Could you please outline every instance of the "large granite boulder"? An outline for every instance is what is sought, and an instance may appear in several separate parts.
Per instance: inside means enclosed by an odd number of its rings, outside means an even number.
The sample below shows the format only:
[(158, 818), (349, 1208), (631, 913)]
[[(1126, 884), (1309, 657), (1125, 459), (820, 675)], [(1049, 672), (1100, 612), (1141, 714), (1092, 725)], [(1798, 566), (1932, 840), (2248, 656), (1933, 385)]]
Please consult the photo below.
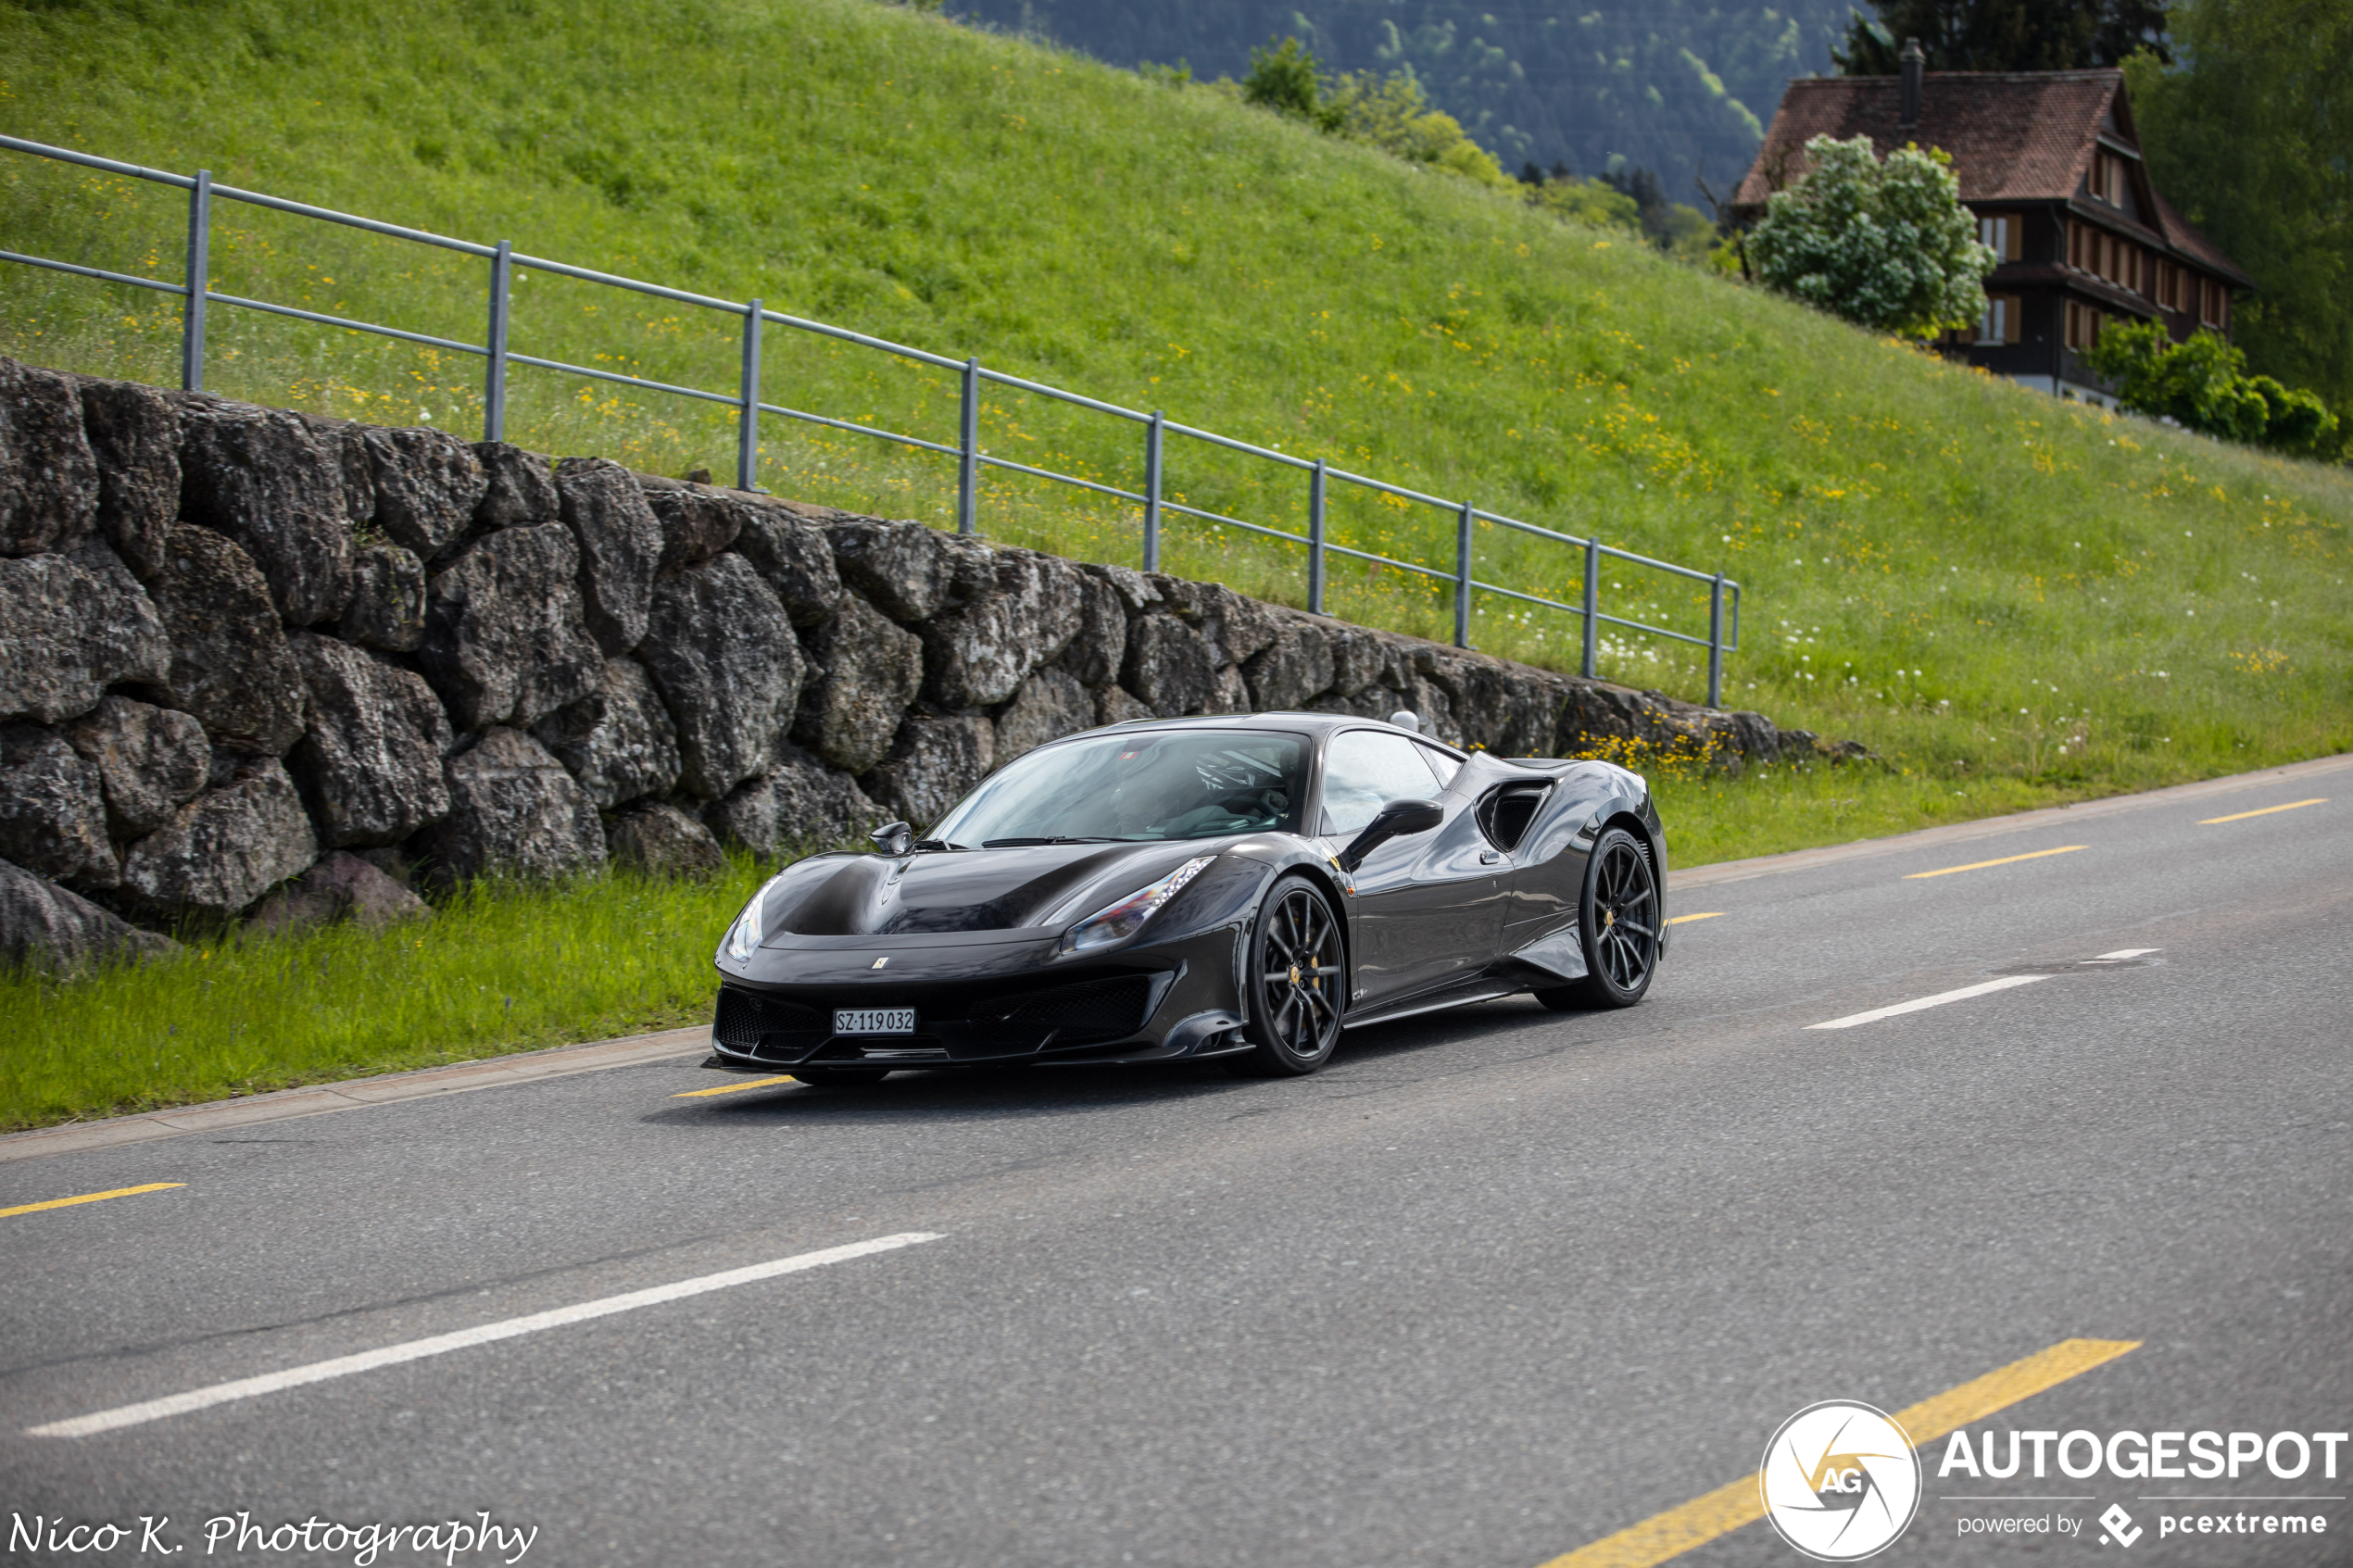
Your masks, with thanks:
[(822, 849), (867, 833), (886, 820), (888, 812), (871, 799), (849, 777), (786, 746), (774, 770), (747, 781), (705, 809), (705, 820), (722, 840), (768, 857), (791, 848)]
[(527, 725), (598, 689), (604, 661), (584, 621), (578, 547), (570, 530), (552, 525), (510, 527), (488, 534), (468, 546), (428, 582), (425, 633), (418, 650), (419, 661), (459, 729), (473, 731), (502, 723)]
[(548, 459), (503, 442), (481, 442), (472, 447), (484, 472), (485, 487), (473, 514), (473, 521), (485, 528), (525, 526), (560, 521), (560, 499)]
[(351, 644), (299, 632), (290, 641), (308, 694), (308, 726), (288, 759), (323, 842), (332, 847), (394, 845), (445, 814), (450, 807), (441, 762), (454, 744), (450, 725), (436, 696), (422, 678)]
[(1328, 687), (1338, 696), (1351, 699), (1372, 685), (1383, 684), (1393, 655), (1390, 638), (1364, 629), (1335, 622), (1322, 628), (1330, 652), (1333, 669)]
[(68, 727), (65, 736), (80, 756), (98, 770), (112, 836), (128, 839), (154, 831), (206, 786), (212, 749), (199, 721), (190, 714), (110, 694), (97, 708)]
[(715, 799), (770, 765), (795, 709), (804, 671), (804, 658), (788, 619), (774, 593), (743, 557), (729, 552), (663, 580), (654, 596), (641, 656), (677, 725), (684, 787), (702, 799)]
[(380, 544), (362, 547), (355, 560), (352, 595), (335, 629), (341, 638), (388, 652), (410, 652), (420, 647), (424, 634), (427, 596), (426, 572), (417, 555), (398, 545)]
[(813, 627), (833, 614), (844, 590), (826, 533), (780, 503), (765, 502), (748, 505), (734, 547), (749, 559), (779, 597), (795, 627)]
[(657, 573), (666, 573), (703, 562), (733, 546), (742, 529), (748, 509), (736, 496), (705, 484), (638, 475), (647, 504), (661, 525), (663, 540)]
[(237, 544), (208, 529), (176, 524), (170, 532), (165, 565), (149, 587), (171, 650), (169, 670), (160, 684), (169, 705), (196, 716), (212, 741), (259, 753), (281, 755), (300, 736), (306, 718), (301, 675), (287, 647), (285, 634), (262, 574)]
[(349, 921), (372, 929), (408, 921), (431, 918), (433, 910), (421, 897), (373, 864), (350, 852), (339, 850), (330, 853), (298, 877), (256, 903), (245, 922), (249, 929), (285, 932)]
[(606, 660), (602, 690), (541, 720), (531, 732), (573, 774), (586, 797), (598, 808), (609, 810), (630, 799), (666, 795), (676, 786), (682, 768), (675, 727), (644, 668), (631, 659)]
[(688, 879), (706, 879), (723, 873), (726, 868), (725, 854), (705, 823), (667, 803), (648, 802), (633, 808), (615, 818), (608, 832), (609, 853), (612, 861), (650, 876)]
[(1332, 646), (1322, 627), (1307, 617), (1282, 616), (1267, 644), (1244, 666), (1252, 703), (1261, 711), (1303, 709), (1311, 698), (1332, 687), (1335, 672)]
[(1046, 742), (1092, 727), (1096, 723), (1093, 701), (1076, 679), (1063, 669), (1050, 666), (1039, 670), (1026, 679), (1013, 699), (996, 719), (992, 756), (1000, 766)]
[(0, 725), (0, 856), (43, 875), (94, 888), (113, 887), (120, 879), (120, 866), (109, 838), (99, 769), (82, 758), (58, 732), (32, 725)]
[(212, 529), (240, 546), (259, 570), (279, 614), (290, 625), (306, 626), (338, 617), (349, 596), (356, 542), (346, 498), (340, 439), (290, 412), (210, 399), (182, 401), (181, 521)]
[(0, 721), (27, 716), (51, 724), (89, 710), (114, 684), (161, 681), (170, 662), (170, 646), (150, 596), (105, 546), (94, 541), (69, 555), (48, 554), (0, 561)]
[(594, 458), (567, 458), (556, 463), (555, 477), (563, 521), (579, 544), (579, 580), (587, 625), (606, 657), (631, 652), (645, 635), (655, 578), (664, 546), (663, 528), (648, 506), (635, 475), (618, 463)]
[(68, 972), (116, 959), (148, 959), (177, 951), (180, 945), (166, 937), (137, 929), (110, 912), (14, 864), (0, 859), (0, 956), (15, 963)]
[(223, 784), (202, 794), (174, 812), (163, 827), (131, 845), (122, 862), (122, 892), (138, 904), (163, 912), (225, 918), (244, 910), (272, 886), (302, 872), (318, 858), (319, 846), (292, 779), (274, 756), (239, 759)]
[(924, 621), (948, 608), (988, 596), (997, 587), (993, 552), (981, 541), (945, 533), (919, 522), (858, 518), (836, 523), (825, 530), (841, 577), (892, 619), (910, 623)]
[(80, 383), (84, 427), (99, 472), (96, 521), (101, 533), (135, 576), (146, 580), (161, 568), (167, 531), (178, 515), (181, 486), (179, 412), (157, 389), (134, 383), (89, 379)]
[(1098, 568), (1087, 568), (1075, 574), (1072, 586), (1079, 606), (1078, 626), (1060, 661), (1084, 686), (1100, 687), (1116, 680), (1125, 659), (1128, 632), (1127, 604), (1116, 586)]
[(17, 557), (73, 550), (92, 533), (101, 486), (98, 467), (85, 433), (79, 387), (69, 376), (0, 358), (0, 556)]
[(1161, 718), (1203, 711), (1217, 691), (1216, 668), (1209, 646), (1201, 634), (1175, 614), (1146, 614), (1132, 621), (1120, 684)]
[(489, 477), (472, 445), (444, 432), (428, 428), (369, 428), (362, 437), (370, 464), (374, 494), (374, 521), (395, 543), (422, 559), (431, 559), (470, 523), (489, 488)]
[(810, 634), (809, 649), (814, 662), (802, 691), (792, 738), (828, 762), (852, 775), (867, 771), (884, 758), (923, 682), (923, 641), (853, 594), (843, 594), (834, 617)]
[(961, 608), (937, 614), (918, 628), (926, 650), (925, 696), (938, 707), (955, 710), (991, 707), (1011, 697), (1031, 668), (1060, 654), (1080, 628), (1084, 607), (1076, 586), (1079, 574), (1065, 564), (1024, 549), (995, 552), (993, 591)]
[(1095, 709), (1095, 721), (1101, 727), (1156, 717), (1151, 709), (1118, 685), (1098, 687), (1092, 694)]
[(1221, 583), (1196, 584), (1196, 608), (1200, 628), (1211, 647), (1214, 659), (1221, 666), (1244, 664), (1274, 642), (1277, 630), (1277, 613), (1264, 602), (1240, 595)]
[(445, 768), (452, 804), (450, 813), (421, 836), (420, 843), (433, 858), (431, 875), (443, 884), (495, 872), (537, 880), (602, 864), (606, 855), (605, 837), (596, 810), (562, 765), (526, 734), (502, 725), (487, 730), (476, 745), (448, 759)]
[(993, 768), (994, 732), (988, 719), (965, 716), (942, 718), (911, 717), (903, 722), (889, 756), (861, 782), (869, 797), (921, 829), (937, 822)]

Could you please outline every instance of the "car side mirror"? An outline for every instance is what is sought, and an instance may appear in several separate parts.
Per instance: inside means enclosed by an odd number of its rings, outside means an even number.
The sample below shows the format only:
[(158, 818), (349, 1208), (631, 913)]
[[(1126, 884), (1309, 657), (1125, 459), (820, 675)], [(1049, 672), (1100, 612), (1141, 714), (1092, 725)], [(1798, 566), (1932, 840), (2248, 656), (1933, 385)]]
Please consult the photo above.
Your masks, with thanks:
[(1434, 801), (1401, 798), (1387, 803), (1337, 858), (1343, 870), (1353, 873), (1374, 850), (1392, 837), (1421, 834), (1438, 827), (1444, 819), (1443, 808)]
[(912, 848), (913, 830), (910, 823), (900, 821), (887, 823), (875, 830), (870, 836), (883, 854), (895, 857), (907, 855)]

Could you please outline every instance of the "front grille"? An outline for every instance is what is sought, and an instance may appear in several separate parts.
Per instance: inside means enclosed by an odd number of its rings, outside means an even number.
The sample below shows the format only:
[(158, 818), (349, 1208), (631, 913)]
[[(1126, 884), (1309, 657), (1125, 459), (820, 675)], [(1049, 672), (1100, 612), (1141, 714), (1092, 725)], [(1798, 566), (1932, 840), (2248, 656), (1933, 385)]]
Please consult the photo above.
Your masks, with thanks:
[(1076, 985), (1023, 997), (1016, 996), (975, 1008), (975, 1021), (986, 1026), (992, 1040), (1009, 1043), (1042, 1038), (1050, 1033), (1056, 1045), (1071, 1045), (1117, 1039), (1141, 1028), (1151, 990), (1150, 978), (1135, 975)]
[(713, 1031), (715, 1041), (724, 1048), (741, 1054), (760, 1056), (799, 1056), (831, 1034), (830, 1020), (811, 1008), (728, 987), (720, 988)]

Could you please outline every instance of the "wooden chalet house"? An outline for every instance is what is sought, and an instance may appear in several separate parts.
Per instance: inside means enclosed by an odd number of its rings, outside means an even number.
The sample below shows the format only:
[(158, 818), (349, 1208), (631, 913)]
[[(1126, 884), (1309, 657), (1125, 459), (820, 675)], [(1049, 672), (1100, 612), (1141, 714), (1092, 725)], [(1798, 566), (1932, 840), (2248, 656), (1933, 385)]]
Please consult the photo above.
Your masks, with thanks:
[(1806, 172), (1805, 144), (1819, 133), (1843, 141), (1867, 133), (1881, 157), (1911, 143), (1951, 154), (1961, 198), (1979, 219), (1980, 237), (2001, 260), (1984, 284), (1991, 307), (1974, 330), (1949, 335), (1944, 351), (2045, 391), (2109, 405), (2112, 396), (2079, 360), (2108, 320), (2159, 320), (2178, 343), (2201, 327), (2229, 336), (2233, 295), (2254, 288), (2246, 272), (2170, 206), (2153, 185), (2142, 159), (2122, 76), (2116, 69), (2021, 73), (1925, 72), (1917, 43), (1906, 43), (1903, 76), (1804, 79), (1791, 82), (1733, 207), (1743, 223), (1763, 216), (1768, 197)]

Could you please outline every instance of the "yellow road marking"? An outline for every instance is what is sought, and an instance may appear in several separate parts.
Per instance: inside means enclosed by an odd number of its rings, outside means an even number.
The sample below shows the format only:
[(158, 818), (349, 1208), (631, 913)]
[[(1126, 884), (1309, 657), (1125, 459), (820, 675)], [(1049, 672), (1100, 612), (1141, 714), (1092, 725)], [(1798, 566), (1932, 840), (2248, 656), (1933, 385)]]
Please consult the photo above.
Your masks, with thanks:
[[(1919, 1447), (2135, 1349), (2142, 1342), (2071, 1339), (1898, 1411), (1894, 1418)], [(1541, 1568), (1649, 1568), (1764, 1517), (1759, 1477), (1755, 1473), (1682, 1505), (1550, 1561)]]
[(2309, 799), (2214, 818), (2202, 820), (2198, 825), (2208, 825), (2229, 822), (2327, 802), (2328, 797), (2316, 797)]
[(0, 1210), (0, 1218), (7, 1217), (105, 1200), (122, 1197), (181, 1187), (187, 1184), (169, 1182), (150, 1184), (38, 1202)]
[(1671, 925), (1714, 918), (1720, 918), (1722, 911), (1692, 913), (1670, 918), (1667, 923)]
[(1909, 874), (1906, 879), (1910, 880), (1933, 877), (1996, 866), (2081, 850), (2088, 847), (2082, 846), (2070, 846)]
[(670, 1098), (704, 1098), (725, 1095), (798, 1081), (788, 1075), (761, 1078), (724, 1085), (710, 1088), (675, 1094)]

